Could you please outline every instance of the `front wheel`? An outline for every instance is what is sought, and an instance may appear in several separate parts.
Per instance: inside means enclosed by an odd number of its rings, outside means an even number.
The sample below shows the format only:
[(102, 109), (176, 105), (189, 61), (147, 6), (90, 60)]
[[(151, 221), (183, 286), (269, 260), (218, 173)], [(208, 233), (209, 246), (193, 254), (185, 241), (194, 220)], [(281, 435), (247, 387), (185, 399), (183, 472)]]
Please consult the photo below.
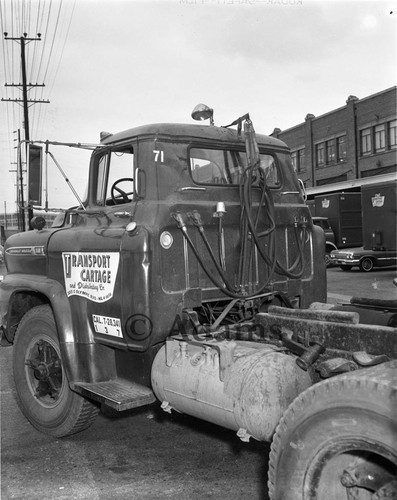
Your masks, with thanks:
[(373, 267), (374, 267), (374, 263), (372, 259), (368, 257), (364, 257), (360, 262), (359, 266), (361, 271), (368, 272), (372, 271)]
[(330, 252), (326, 251), (325, 256), (325, 261), (326, 267), (330, 267), (332, 260), (331, 262)]
[(395, 479), (397, 470), (397, 416), (395, 410), (397, 403), (396, 384), (397, 362), (391, 362), (371, 368), (336, 377), (316, 384), (297, 397), (282, 417), (272, 443), (269, 464), (269, 495), (271, 500), (340, 500), (347, 499), (366, 500), (384, 498), (397, 498), (397, 484)]
[(23, 414), (37, 430), (56, 437), (60, 437), (76, 433), (90, 426), (99, 411), (97, 406), (71, 391), (62, 364), (59, 343), (55, 322), (51, 308), (47, 305), (35, 307), (26, 313), (19, 324), (15, 338), (13, 352), (13, 372), (18, 404)]

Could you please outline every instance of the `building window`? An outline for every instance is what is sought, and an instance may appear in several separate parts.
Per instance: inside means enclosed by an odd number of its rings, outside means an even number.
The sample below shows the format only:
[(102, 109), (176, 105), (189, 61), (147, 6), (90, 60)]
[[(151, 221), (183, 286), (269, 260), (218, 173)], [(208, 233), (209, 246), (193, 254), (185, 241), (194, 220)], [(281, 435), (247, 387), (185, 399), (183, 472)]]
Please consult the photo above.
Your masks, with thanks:
[(302, 172), (305, 168), (304, 162), (305, 152), (304, 148), (299, 150), (291, 152), (291, 156), (293, 167), (295, 172), (298, 173)]
[(295, 172), (297, 172), (297, 151), (293, 151), (295, 152), (291, 152), (291, 158), (293, 166)]
[(346, 136), (342, 136), (337, 138), (337, 161), (342, 162), (346, 160), (347, 155), (346, 140)]
[(388, 123), (388, 146), (391, 150), (397, 148), (397, 120), (394, 120)]
[(369, 128), (361, 130), (360, 134), (361, 152), (362, 155), (367, 155), (371, 154), (372, 150), (371, 132), (371, 128)]
[(377, 125), (374, 130), (375, 134), (375, 150), (376, 152), (385, 151), (385, 125), (383, 124), (381, 125)]
[(316, 154), (316, 165), (317, 167), (322, 166), (325, 164), (325, 154), (324, 156), (325, 150), (325, 145), (324, 143), (320, 143), (315, 146)]
[(305, 149), (301, 149), (299, 150), (298, 151), (298, 164), (297, 168), (299, 173), (305, 170)]
[(326, 152), (327, 164), (329, 164), (335, 162), (335, 141), (333, 140), (331, 140), (326, 142)]

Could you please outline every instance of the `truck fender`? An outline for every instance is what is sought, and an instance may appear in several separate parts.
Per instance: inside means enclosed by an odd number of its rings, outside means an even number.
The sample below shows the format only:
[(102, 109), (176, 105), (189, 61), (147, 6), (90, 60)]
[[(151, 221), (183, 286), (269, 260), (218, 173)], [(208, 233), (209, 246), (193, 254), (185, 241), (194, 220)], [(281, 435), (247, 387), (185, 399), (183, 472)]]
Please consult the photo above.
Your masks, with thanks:
[[(17, 275), (6, 275), (1, 286), (1, 302), (0, 307), (3, 324), (7, 339), (11, 342), (14, 334), (12, 330), (13, 325), (18, 324), (22, 317), (28, 310), (37, 305), (44, 303), (49, 303), (52, 308), (56, 322), (59, 336), (61, 342), (74, 342), (74, 337), (73, 332), (70, 306), (64, 289), (59, 282), (42, 276), (34, 276), (26, 274), (21, 274)], [(25, 294), (35, 298), (23, 307), (21, 303), (16, 310), (15, 302), (20, 294)]]
[(326, 247), (327, 251), (328, 249), (333, 250), (338, 250), (337, 246), (332, 242), (327, 240), (326, 243)]
[[(72, 311), (64, 288), (60, 283), (47, 277), (24, 274), (18, 275), (6, 275), (1, 285), (0, 316), (7, 341), (12, 343), (16, 327), (25, 313), (33, 307), (46, 303), (50, 304), (53, 312), (58, 334), (62, 360), (69, 382), (102, 380), (108, 378), (114, 365), (111, 359), (107, 359), (109, 355), (104, 347), (96, 344), (89, 338), (80, 338), (81, 334), (73, 329)], [(18, 297), (24, 294), (28, 297), (25, 302), (16, 305)], [(97, 357), (103, 361), (99, 366), (104, 366), (102, 370), (95, 367)]]

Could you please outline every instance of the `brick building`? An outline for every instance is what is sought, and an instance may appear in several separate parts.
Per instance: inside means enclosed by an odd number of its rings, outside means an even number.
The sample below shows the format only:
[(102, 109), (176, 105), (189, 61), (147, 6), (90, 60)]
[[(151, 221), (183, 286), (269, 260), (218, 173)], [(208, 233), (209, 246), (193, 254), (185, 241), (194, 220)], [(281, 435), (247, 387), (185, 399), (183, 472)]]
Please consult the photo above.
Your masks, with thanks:
[(291, 149), (294, 166), (299, 176), (306, 186), (309, 195), (357, 186), (371, 182), (370, 177), (381, 176), (376, 180), (396, 178), (397, 168), (397, 125), (396, 102), (397, 87), (392, 87), (362, 99), (350, 95), (344, 106), (317, 117), (311, 114), (306, 115), (305, 122), (283, 131), (275, 129), (271, 135), (285, 141)]

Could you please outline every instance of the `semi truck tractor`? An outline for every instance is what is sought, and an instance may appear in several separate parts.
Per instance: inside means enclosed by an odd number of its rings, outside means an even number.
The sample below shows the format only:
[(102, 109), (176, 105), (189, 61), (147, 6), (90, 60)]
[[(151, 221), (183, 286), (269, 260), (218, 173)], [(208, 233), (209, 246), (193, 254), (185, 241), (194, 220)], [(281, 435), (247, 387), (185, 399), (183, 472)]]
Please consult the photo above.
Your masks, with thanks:
[[(165, 412), (179, 411), (235, 431), (239, 439), (272, 442), (267, 480), (270, 499), (294, 499), (391, 498), (396, 495), (397, 435), (397, 307), (393, 302), (373, 304), (362, 299), (345, 306), (327, 304), (324, 231), (314, 225), (293, 168), (288, 147), (280, 140), (256, 133), (248, 114), (223, 127), (214, 126), (210, 108), (199, 104), (191, 115), (197, 120), (211, 119), (211, 124), (159, 124), (142, 126), (114, 134), (104, 134), (91, 155), (87, 196), (60, 215), (48, 229), (40, 216), (32, 220), (32, 230), (9, 237), (3, 251), (8, 272), (0, 286), (0, 309), (2, 344), (13, 345), (13, 374), (19, 408), (36, 429), (57, 438), (79, 432), (91, 425), (102, 406), (120, 411), (157, 402)], [(46, 140), (46, 153), (55, 147)]]

